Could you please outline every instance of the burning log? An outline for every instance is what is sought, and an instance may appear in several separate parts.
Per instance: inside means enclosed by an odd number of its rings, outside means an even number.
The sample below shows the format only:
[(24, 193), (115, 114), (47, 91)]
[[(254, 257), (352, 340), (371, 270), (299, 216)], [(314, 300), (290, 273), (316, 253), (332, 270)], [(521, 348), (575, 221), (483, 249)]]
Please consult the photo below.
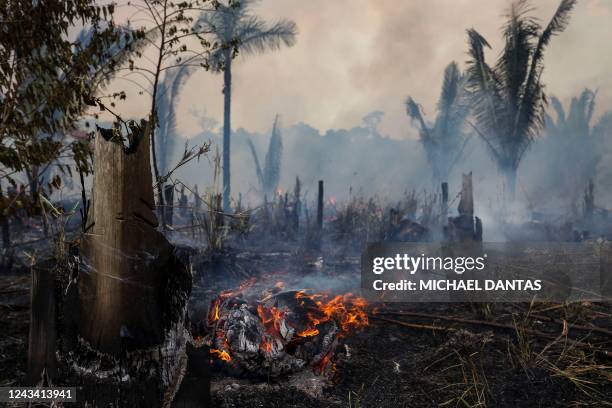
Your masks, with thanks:
[(262, 298), (246, 286), (237, 291), (223, 293), (211, 303), (207, 319), (211, 330), (207, 341), (211, 343), (211, 353), (219, 366), (234, 375), (252, 377), (275, 377), (300, 371), (309, 368), (320, 374), (328, 372), (333, 368), (334, 353), (340, 339), (354, 329), (368, 325), (368, 320), (365, 310), (365, 301), (350, 294), (337, 296), (332, 298), (318, 294), (310, 294), (303, 290), (282, 291), (282, 285), (278, 283), (275, 288), (259, 294)]
[(95, 399), (98, 405), (105, 405), (104, 401), (121, 401), (120, 405), (159, 406), (170, 402), (180, 383), (186, 363), (186, 339), (185, 318), (188, 298), (191, 290), (191, 276), (189, 271), (175, 255), (173, 248), (162, 234), (156, 230), (157, 221), (153, 208), (153, 191), (149, 157), (150, 151), (147, 129), (141, 129), (130, 138), (131, 144), (127, 147), (114, 139), (110, 132), (101, 130), (95, 139), (95, 155), (92, 205), (87, 224), (91, 226), (83, 237), (78, 275), (68, 292), (76, 292), (78, 314), (73, 317), (78, 331), (74, 349), (65, 356), (68, 364), (77, 373), (85, 385), (84, 400)]

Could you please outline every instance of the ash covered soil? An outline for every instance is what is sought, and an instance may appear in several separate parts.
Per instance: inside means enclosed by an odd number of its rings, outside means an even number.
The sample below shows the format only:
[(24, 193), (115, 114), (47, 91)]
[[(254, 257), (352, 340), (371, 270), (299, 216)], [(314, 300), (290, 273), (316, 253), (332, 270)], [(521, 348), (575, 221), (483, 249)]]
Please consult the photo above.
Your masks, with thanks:
[[(334, 374), (325, 380), (313, 374), (296, 379), (284, 377), (257, 381), (231, 378), (220, 372), (215, 373), (212, 382), (214, 407), (433, 407), (542, 407), (611, 406), (612, 400), (612, 310), (610, 303), (585, 303), (575, 304), (476, 304), (452, 303), (371, 304), (369, 325), (341, 340)], [(222, 290), (237, 286), (231, 282), (232, 270), (248, 271), (273, 283), (279, 278), (284, 280), (288, 289), (308, 288), (315, 292), (326, 289), (336, 293), (344, 293), (359, 288), (360, 260), (357, 253), (336, 247), (336, 252), (323, 254), (293, 252), (289, 247), (270, 253), (262, 248), (254, 249), (251, 256), (245, 252), (223, 274), (227, 279), (203, 275), (202, 286), (194, 289), (194, 300), (203, 299), (198, 293), (202, 287), (216, 285)], [(313, 381), (317, 386), (303, 386)]]
[[(335, 371), (327, 378), (318, 377), (310, 372), (301, 374), (302, 378), (235, 379), (219, 371), (213, 372), (212, 385), (213, 407), (440, 407), (540, 407), (611, 406), (612, 398), (612, 308), (610, 304), (582, 303), (566, 305), (495, 304), (486, 306), (473, 304), (403, 304), (369, 305), (379, 313), (370, 313), (369, 325), (341, 341)], [(273, 250), (255, 249), (231, 255), (231, 260), (218, 263), (213, 267), (202, 264), (207, 273), (200, 273), (195, 281), (191, 307), (192, 318), (204, 312), (208, 299), (218, 291), (234, 287), (242, 280), (254, 276), (273, 280), (283, 275), (291, 285), (309, 285), (316, 282), (338, 293), (359, 286), (359, 258), (335, 254), (316, 255), (294, 252), (290, 247)], [(19, 385), (25, 373), (29, 311), (28, 271), (18, 273), (0, 275), (0, 328), (0, 386)], [(317, 383), (310, 388), (302, 386), (309, 381)], [(598, 331), (588, 330), (593, 325)]]

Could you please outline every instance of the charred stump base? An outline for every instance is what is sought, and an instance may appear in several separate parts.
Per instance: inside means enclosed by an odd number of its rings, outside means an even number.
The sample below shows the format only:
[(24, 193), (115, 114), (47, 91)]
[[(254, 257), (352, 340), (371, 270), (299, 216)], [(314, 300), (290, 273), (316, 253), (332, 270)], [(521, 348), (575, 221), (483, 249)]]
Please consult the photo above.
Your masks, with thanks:
[(64, 305), (64, 318), (61, 325), (64, 329), (62, 333), (59, 355), (61, 373), (59, 377), (72, 386), (77, 386), (79, 403), (102, 407), (114, 406), (147, 407), (170, 406), (180, 386), (186, 372), (188, 359), (187, 349), (191, 336), (188, 330), (186, 321), (188, 300), (191, 290), (191, 272), (173, 255), (167, 265), (166, 279), (160, 290), (162, 330), (162, 341), (147, 347), (139, 347), (139, 339), (131, 334), (126, 325), (122, 325), (119, 335), (121, 344), (118, 352), (102, 352), (79, 334), (79, 320), (85, 317), (73, 312), (78, 309), (79, 295), (77, 287), (78, 274), (69, 284)]
[(92, 203), (87, 215), (76, 264), (78, 269), (72, 273), (66, 293), (70, 306), (65, 308), (67, 329), (63, 358), (70, 372), (83, 387), (80, 400), (90, 406), (109, 406), (154, 407), (169, 406), (178, 389), (187, 366), (186, 343), (190, 336), (186, 328), (187, 307), (192, 285), (191, 271), (179, 259), (174, 248), (157, 229), (158, 225), (154, 210), (153, 184), (150, 167), (149, 128), (144, 121), (128, 138), (128, 146), (111, 131), (100, 130), (94, 141), (95, 152)]

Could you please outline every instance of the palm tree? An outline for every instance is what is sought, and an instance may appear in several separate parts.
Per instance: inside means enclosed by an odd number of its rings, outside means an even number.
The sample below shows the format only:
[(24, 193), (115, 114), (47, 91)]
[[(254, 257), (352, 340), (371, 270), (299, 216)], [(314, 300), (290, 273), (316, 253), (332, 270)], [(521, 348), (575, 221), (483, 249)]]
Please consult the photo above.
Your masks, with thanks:
[(221, 45), (211, 55), (209, 62), (213, 70), (218, 72), (223, 71), (224, 77), (224, 85), (223, 89), (224, 99), (223, 148), (223, 206), (226, 211), (229, 207), (230, 197), (230, 153), (232, 70), (232, 59), (238, 51), (246, 55), (261, 53), (267, 50), (279, 49), (281, 45), (292, 46), (295, 42), (297, 31), (296, 25), (293, 21), (281, 20), (270, 25), (251, 13), (251, 8), (258, 0), (241, 0), (237, 2), (231, 2), (227, 4), (220, 4), (216, 11), (204, 14), (201, 18), (200, 23), (211, 27), (217, 40)]
[(551, 96), (551, 104), (556, 114), (556, 120), (546, 114), (546, 130), (545, 147), (550, 152), (554, 162), (554, 169), (565, 183), (572, 199), (576, 200), (578, 195), (596, 175), (598, 165), (602, 155), (601, 150), (604, 141), (600, 129), (604, 128), (610, 114), (606, 114), (593, 126), (592, 119), (595, 106), (596, 92), (586, 88), (578, 97), (572, 97), (567, 114), (559, 99)]
[(279, 116), (277, 115), (275, 118), (267, 152), (265, 158), (265, 164), (263, 169), (261, 168), (257, 153), (251, 140), (249, 138), (248, 143), (253, 157), (260, 186), (264, 195), (269, 194), (273, 194), (276, 192), (280, 179), (281, 172), (282, 152), (283, 147)]
[(489, 151), (501, 172), (505, 176), (510, 199), (514, 198), (516, 175), (521, 159), (543, 127), (546, 102), (542, 80), (544, 50), (548, 45), (552, 37), (564, 31), (569, 21), (570, 12), (576, 4), (576, 0), (562, 0), (548, 25), (543, 29), (536, 19), (528, 15), (531, 10), (526, 0), (519, 0), (511, 6), (506, 25), (503, 30), (505, 43), (504, 48), (494, 67), (489, 66), (485, 61), (484, 48), (490, 46), (486, 39), (474, 29), (468, 30), (469, 43), (468, 78), (467, 87), (474, 97), (473, 111), (476, 124), (471, 124), (476, 132), (486, 143)]
[(447, 181), (454, 166), (460, 158), (468, 140), (464, 131), (465, 121), (470, 111), (468, 102), (464, 91), (465, 77), (460, 71), (456, 63), (452, 62), (445, 68), (443, 85), (437, 108), (438, 114), (432, 127), (427, 124), (423, 116), (421, 107), (412, 97), (408, 97), (406, 101), (407, 113), (411, 120), (419, 125), (420, 140), (426, 152), (428, 160), (433, 171), (433, 176), (437, 183)]
[(159, 128), (157, 132), (157, 141), (156, 148), (159, 165), (159, 169), (162, 176), (166, 175), (170, 169), (170, 161), (172, 157), (176, 146), (177, 126), (176, 108), (180, 93), (190, 75), (194, 72), (195, 68), (191, 66), (185, 65), (173, 71), (167, 71), (163, 81), (160, 84), (160, 90), (157, 96), (157, 113), (159, 120)]

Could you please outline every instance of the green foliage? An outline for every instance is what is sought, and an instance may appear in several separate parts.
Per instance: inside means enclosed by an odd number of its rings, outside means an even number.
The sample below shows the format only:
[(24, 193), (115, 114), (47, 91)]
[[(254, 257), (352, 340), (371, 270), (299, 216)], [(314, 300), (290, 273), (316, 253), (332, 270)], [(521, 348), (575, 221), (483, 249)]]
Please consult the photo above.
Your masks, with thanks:
[[(140, 32), (115, 26), (112, 17), (114, 10), (114, 4), (98, 5), (93, 0), (49, 1), (10, 1), (0, 3), (0, 19), (2, 26), (0, 37), (0, 180), (4, 180), (12, 186), (7, 193), (8, 199), (0, 203), (3, 215), (15, 215), (16, 209), (24, 209), (28, 215), (46, 214), (43, 205), (46, 195), (62, 187), (62, 176), (72, 177), (72, 163), (79, 173), (90, 173), (92, 153), (89, 144), (89, 135), (78, 129), (80, 117), (92, 106), (97, 106), (102, 111), (106, 109), (97, 94), (113, 73), (116, 66), (142, 37)], [(18, 185), (20, 172), (27, 177), (27, 185)], [(52, 165), (56, 166), (58, 173), (46, 174)], [(107, 98), (124, 98), (124, 93), (117, 93)], [(81, 33), (75, 38), (74, 34), (79, 28)], [(44, 219), (45, 231), (48, 223)]]

